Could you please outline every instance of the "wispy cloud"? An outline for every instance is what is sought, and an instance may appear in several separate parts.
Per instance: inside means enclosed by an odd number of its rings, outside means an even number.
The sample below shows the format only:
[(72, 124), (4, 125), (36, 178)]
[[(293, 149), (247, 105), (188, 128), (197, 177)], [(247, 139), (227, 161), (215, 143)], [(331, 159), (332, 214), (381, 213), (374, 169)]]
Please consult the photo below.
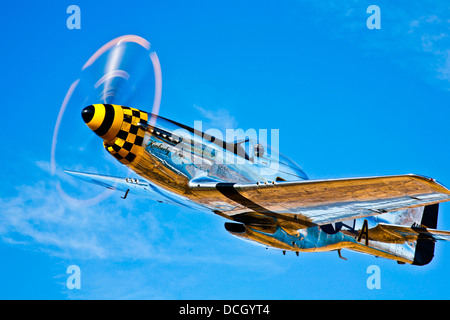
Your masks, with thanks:
[[(230, 242), (239, 240), (225, 234), (217, 235), (217, 224), (207, 224), (212, 221), (219, 223), (221, 218), (171, 206), (168, 211), (168, 206), (130, 196), (123, 201), (118, 193), (100, 203), (90, 206), (80, 206), (73, 202), (67, 202), (59, 195), (56, 186), (60, 179), (45, 175), (51, 165), (47, 161), (38, 161), (35, 169), (42, 169), (44, 179), (24, 185), (15, 186), (17, 195), (0, 199), (0, 237), (1, 241), (30, 250), (37, 251), (80, 265), (83, 276), (81, 292), (75, 292), (65, 287), (65, 269), (61, 268), (63, 274), (55, 277), (55, 281), (61, 284), (61, 292), (71, 298), (97, 299), (102, 298), (110, 299), (122, 298), (171, 299), (191, 297), (191, 287), (198, 278), (184, 275), (186, 270), (214, 265), (223, 268), (241, 268), (245, 266), (246, 270), (261, 271), (261, 262), (255, 257), (247, 256), (245, 261), (235, 257), (240, 254), (230, 246)], [(275, 272), (284, 272), (284, 268), (268, 261), (265, 266)], [(185, 282), (170, 283), (161, 279), (171, 279), (174, 273)], [(85, 183), (80, 181), (72, 190), (82, 189)], [(227, 241), (223, 241), (223, 237), (227, 237)]]
[(436, 1), (425, 3), (403, 3), (382, 2), (378, 3), (381, 10), (381, 30), (367, 30), (366, 25), (366, 19), (370, 16), (366, 12), (367, 7), (372, 3), (360, 0), (344, 1), (346, 2), (326, 1), (314, 2), (301, 0), (301, 4), (306, 2), (318, 12), (318, 27), (326, 25), (330, 35), (337, 38), (351, 41), (372, 56), (378, 55), (391, 60), (396, 64), (403, 67), (445, 90), (450, 90), (450, 13), (447, 1)]
[(228, 110), (223, 108), (215, 109), (217, 108), (211, 108), (207, 109), (194, 104), (194, 108), (199, 111), (206, 128), (215, 128), (220, 130), (233, 129), (237, 128), (237, 123), (236, 119), (232, 116)]
[(442, 15), (445, 15), (445, 11), (434, 14), (420, 16), (410, 21), (408, 30), (405, 36), (409, 38), (413, 50), (419, 53), (424, 53), (427, 58), (422, 66), (423, 68), (428, 62), (428, 69), (432, 75), (434, 73), (437, 79), (446, 81), (444, 87), (448, 90), (450, 90), (450, 86), (448, 80), (450, 80), (450, 20), (448, 17), (442, 18)]
[[(56, 190), (56, 183), (53, 179), (29, 185), (16, 186), (19, 192), (16, 197), (0, 200), (2, 211), (0, 218), (0, 235), (4, 241), (26, 245), (46, 251), (53, 255), (62, 257), (107, 258), (143, 257), (147, 258), (153, 255), (155, 251), (152, 245), (152, 237), (158, 234), (158, 226), (149, 212), (124, 216), (120, 210), (113, 210), (118, 205), (116, 199), (110, 199), (101, 204), (89, 207), (81, 207), (72, 205), (62, 199)], [(134, 210), (129, 204), (122, 204), (128, 210)], [(148, 233), (141, 232), (146, 228)]]

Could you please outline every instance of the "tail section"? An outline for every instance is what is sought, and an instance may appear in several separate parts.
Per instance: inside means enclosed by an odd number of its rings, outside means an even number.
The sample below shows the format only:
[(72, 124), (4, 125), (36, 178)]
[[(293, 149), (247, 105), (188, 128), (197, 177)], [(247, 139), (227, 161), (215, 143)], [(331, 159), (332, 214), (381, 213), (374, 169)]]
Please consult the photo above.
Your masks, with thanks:
[[(399, 257), (409, 260), (411, 264), (422, 266), (431, 262), (434, 256), (435, 244), (437, 240), (443, 240), (450, 241), (450, 231), (444, 231), (436, 230), (438, 217), (439, 203), (431, 205), (399, 212), (395, 214), (398, 218), (397, 223), (380, 223), (374, 228), (368, 231), (370, 240), (379, 242), (392, 244), (388, 251)], [(374, 247), (378, 246), (373, 243)]]
[(400, 263), (407, 263), (420, 266), (426, 265), (431, 262), (434, 256), (435, 244), (438, 240), (450, 241), (450, 231), (436, 230), (438, 217), (439, 204), (426, 205), (428, 206), (412, 208), (384, 214), (379, 216), (379, 221), (385, 220), (378, 223), (371, 229), (365, 219), (365, 227), (360, 225), (357, 229), (359, 236), (355, 239), (359, 246), (351, 248), (353, 250), (371, 254), (396, 260)]

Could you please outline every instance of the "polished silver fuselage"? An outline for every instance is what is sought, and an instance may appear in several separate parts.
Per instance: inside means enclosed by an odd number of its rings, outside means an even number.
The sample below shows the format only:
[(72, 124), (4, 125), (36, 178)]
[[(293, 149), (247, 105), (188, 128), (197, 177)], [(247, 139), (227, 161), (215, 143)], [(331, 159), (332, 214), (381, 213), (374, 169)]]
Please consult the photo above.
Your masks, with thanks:
[[(278, 220), (276, 227), (267, 227), (263, 225), (252, 225), (251, 216), (270, 216), (271, 221), (277, 220), (276, 216), (271, 215), (255, 206), (250, 201), (249, 205), (220, 191), (220, 188), (200, 188), (209, 184), (227, 184), (254, 183), (270, 187), (286, 181), (308, 180), (308, 176), (292, 161), (266, 145), (264, 155), (258, 157), (254, 152), (257, 142), (246, 137), (232, 141), (227, 141), (159, 116), (155, 124), (147, 129), (143, 147), (145, 151), (129, 166), (141, 176), (162, 188), (161, 193), (175, 201), (188, 199), (196, 209), (215, 213), (232, 220), (243, 223), (245, 227), (239, 229), (227, 228), (230, 233), (238, 237), (254, 241), (263, 245), (286, 251), (303, 252), (313, 252), (348, 249), (409, 263), (414, 260), (414, 244), (406, 242), (400, 243), (387, 243), (380, 241), (370, 241), (370, 245), (365, 245), (363, 240), (357, 241), (364, 220), (368, 221), (369, 228), (374, 228), (380, 223), (403, 223), (404, 217), (416, 216), (410, 222), (419, 222), (424, 208), (401, 210), (363, 219), (353, 219), (337, 226), (310, 226), (305, 228), (305, 224)], [(236, 201), (245, 206), (244, 210), (237, 210)]]

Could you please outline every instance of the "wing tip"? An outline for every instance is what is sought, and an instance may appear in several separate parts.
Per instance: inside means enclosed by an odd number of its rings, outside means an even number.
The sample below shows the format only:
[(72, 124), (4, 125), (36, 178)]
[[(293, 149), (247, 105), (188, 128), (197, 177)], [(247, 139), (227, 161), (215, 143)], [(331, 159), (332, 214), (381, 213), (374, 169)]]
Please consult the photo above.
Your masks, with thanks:
[(445, 186), (444, 184), (437, 180), (431, 177), (423, 175), (417, 174), (408, 174), (406, 175), (420, 180), (421, 180), (425, 181), (430, 184), (435, 185), (441, 188), (443, 192), (444, 193), (450, 195), (450, 189)]

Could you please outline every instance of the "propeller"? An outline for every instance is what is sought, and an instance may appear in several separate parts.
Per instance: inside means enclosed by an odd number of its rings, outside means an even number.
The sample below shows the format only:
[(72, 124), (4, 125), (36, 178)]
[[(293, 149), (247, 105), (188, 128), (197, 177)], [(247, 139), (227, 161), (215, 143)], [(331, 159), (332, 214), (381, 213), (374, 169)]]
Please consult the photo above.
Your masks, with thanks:
[(63, 199), (75, 205), (90, 205), (100, 202), (111, 194), (110, 189), (100, 193), (97, 188), (86, 187), (84, 193), (79, 191), (70, 177), (63, 172), (64, 169), (96, 173), (129, 175), (129, 170), (117, 164), (103, 148), (102, 141), (87, 128), (80, 116), (80, 112), (85, 106), (99, 103), (129, 106), (149, 111), (156, 116), (150, 119), (150, 124), (154, 123), (159, 112), (162, 86), (161, 69), (158, 57), (155, 51), (151, 50), (151, 44), (145, 39), (135, 35), (124, 35), (108, 42), (99, 48), (86, 62), (82, 67), (79, 77), (70, 85), (60, 108), (53, 132), (50, 166), (51, 175), (59, 178), (56, 188)]

